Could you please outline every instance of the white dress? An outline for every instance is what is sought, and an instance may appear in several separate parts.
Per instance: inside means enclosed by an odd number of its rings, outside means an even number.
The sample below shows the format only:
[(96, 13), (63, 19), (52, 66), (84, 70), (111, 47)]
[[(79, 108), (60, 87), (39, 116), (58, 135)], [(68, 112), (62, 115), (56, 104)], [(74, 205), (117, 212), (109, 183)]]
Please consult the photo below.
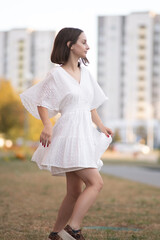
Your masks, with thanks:
[(98, 131), (94, 126), (91, 116), (91, 110), (97, 108), (108, 99), (98, 84), (93, 78), (88, 70), (85, 66), (80, 66), (81, 74), (80, 83), (75, 79), (65, 70), (59, 66), (55, 66), (46, 75), (45, 79), (24, 91), (24, 92), (19, 95), (24, 106), (35, 118), (40, 119), (37, 106), (41, 106), (46, 107), (50, 118), (55, 116), (58, 112), (62, 114), (53, 127), (51, 143), (49, 146), (44, 148), (40, 143), (33, 155), (31, 160), (36, 162), (40, 169), (45, 169), (51, 171), (52, 175), (65, 175), (66, 172), (87, 168), (98, 168), (99, 171), (103, 164), (102, 160), (100, 158), (108, 147), (112, 140), (111, 136), (107, 137), (104, 133)]

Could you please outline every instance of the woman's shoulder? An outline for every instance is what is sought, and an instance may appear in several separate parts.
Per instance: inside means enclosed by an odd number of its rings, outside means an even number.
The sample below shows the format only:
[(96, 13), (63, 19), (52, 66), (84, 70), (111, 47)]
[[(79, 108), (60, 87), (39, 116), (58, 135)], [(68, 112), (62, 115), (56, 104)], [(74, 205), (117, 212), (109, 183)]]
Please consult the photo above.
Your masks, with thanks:
[(80, 67), (83, 71), (88, 72), (89, 72), (88, 67), (83, 64), (81, 64)]
[(60, 68), (60, 65), (56, 65), (52, 67), (49, 71), (49, 73), (53, 75), (58, 72), (59, 72)]
[(53, 82), (54, 80), (54, 83), (61, 82), (62, 82), (63, 76), (63, 71), (61, 71), (61, 69), (60, 65), (54, 65), (48, 72), (47, 74), (52, 81)]
[(52, 77), (52, 79), (56, 85), (57, 86), (60, 88), (63, 87), (64, 79), (65, 78), (64, 71), (63, 71), (61, 66), (60, 65), (56, 65), (54, 66), (50, 69), (49, 73)]
[(91, 82), (94, 78), (92, 74), (88, 68), (88, 67), (84, 65), (82, 66), (81, 67), (83, 72), (85, 76), (89, 78)]
[[(56, 65), (52, 67), (49, 71), (51, 73), (53, 73), (58, 72), (61, 68), (61, 66), (60, 65)], [(89, 71), (88, 67), (83, 64), (80, 65), (80, 66), (83, 71), (89, 72)]]
[[(51, 74), (53, 78), (55, 77), (56, 79), (56, 77), (60, 78), (63, 77), (64, 79), (64, 71), (60, 65), (55, 65), (57, 66), (53, 66), (49, 71), (48, 74)], [(80, 69), (81, 67), (81, 71), (85, 74), (89, 76), (91, 75), (89, 70), (87, 66), (81, 64)]]
[(83, 66), (81, 63), (81, 69), (84, 75), (84, 76), (89, 77), (91, 76), (91, 74), (88, 68), (88, 67), (83, 64)]

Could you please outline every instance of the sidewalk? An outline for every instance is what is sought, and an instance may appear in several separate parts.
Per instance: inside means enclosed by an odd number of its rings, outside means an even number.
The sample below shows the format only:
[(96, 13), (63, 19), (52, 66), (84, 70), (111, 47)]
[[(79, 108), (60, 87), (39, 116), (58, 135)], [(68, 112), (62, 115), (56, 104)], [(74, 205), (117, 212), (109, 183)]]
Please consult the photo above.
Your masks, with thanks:
[(131, 161), (139, 162), (140, 161), (145, 161), (149, 163), (157, 163), (158, 160), (160, 156), (159, 157), (159, 152), (157, 151), (152, 151), (148, 154), (136, 153), (138, 154), (134, 153), (136, 154), (130, 153), (122, 153), (114, 151), (108, 150), (102, 155), (102, 160), (105, 159), (114, 160), (119, 161), (117, 160), (123, 161), (121, 160), (126, 160), (130, 162)]
[(114, 165), (110, 164), (104, 164), (101, 170), (101, 172), (111, 175), (123, 178), (146, 184), (157, 187), (160, 187), (160, 168), (156, 168), (142, 167), (121, 165), (115, 164)]

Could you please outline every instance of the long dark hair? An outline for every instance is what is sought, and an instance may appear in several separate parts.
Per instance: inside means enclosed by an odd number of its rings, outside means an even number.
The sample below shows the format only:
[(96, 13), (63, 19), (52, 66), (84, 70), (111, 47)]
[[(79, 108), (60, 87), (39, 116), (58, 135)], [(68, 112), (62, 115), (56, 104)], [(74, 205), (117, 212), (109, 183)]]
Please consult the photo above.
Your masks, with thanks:
[[(51, 62), (58, 64), (65, 64), (68, 60), (70, 52), (70, 50), (71, 46), (77, 42), (79, 35), (83, 32), (81, 29), (75, 28), (62, 28), (58, 33), (54, 41), (53, 49), (51, 55)], [(89, 62), (87, 58), (81, 58), (82, 61), (86, 66)], [(70, 44), (68, 48), (67, 43), (68, 42), (69, 42), (70, 40)], [(79, 67), (79, 64), (78, 65)]]

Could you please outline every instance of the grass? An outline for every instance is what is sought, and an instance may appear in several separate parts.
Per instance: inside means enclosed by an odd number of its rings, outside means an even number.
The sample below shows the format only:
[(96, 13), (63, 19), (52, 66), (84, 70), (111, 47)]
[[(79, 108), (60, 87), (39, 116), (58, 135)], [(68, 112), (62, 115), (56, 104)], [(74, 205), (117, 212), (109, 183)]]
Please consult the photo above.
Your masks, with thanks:
[[(54, 177), (47, 171), (39, 170), (35, 163), (29, 161), (11, 160), (1, 160), (0, 161), (0, 240), (36, 240), (47, 239), (48, 234), (51, 230), (54, 222), (61, 202), (65, 194), (65, 177)], [(102, 174), (104, 182), (104, 186), (95, 203), (90, 209), (83, 221), (83, 233), (87, 240), (133, 240), (137, 239), (160, 240), (160, 189), (131, 181), (109, 176)], [(94, 226), (108, 227), (108, 229), (88, 229), (84, 227), (92, 227)], [(125, 228), (133, 229), (137, 229), (140, 231), (126, 231)]]

